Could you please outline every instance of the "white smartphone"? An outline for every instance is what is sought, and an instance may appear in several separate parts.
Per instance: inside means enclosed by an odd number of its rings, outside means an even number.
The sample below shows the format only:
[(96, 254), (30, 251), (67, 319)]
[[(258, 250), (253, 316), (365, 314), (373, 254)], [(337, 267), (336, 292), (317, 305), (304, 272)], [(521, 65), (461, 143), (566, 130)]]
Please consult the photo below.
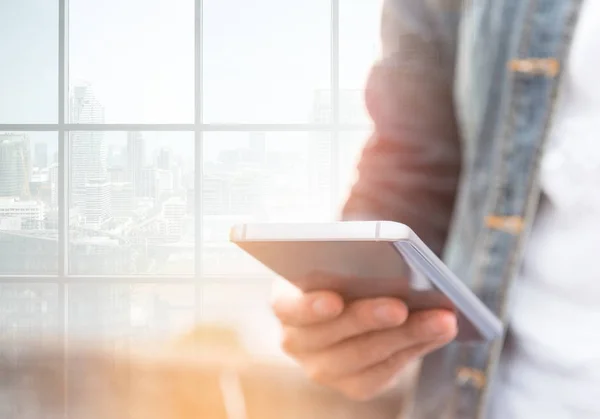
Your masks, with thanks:
[(396, 297), (402, 299), (412, 311), (432, 308), (445, 308), (457, 312), (459, 330), (457, 341), (487, 341), (495, 339), (502, 334), (502, 323), (476, 296), (417, 236), (409, 227), (404, 224), (386, 221), (342, 221), (327, 223), (256, 223), (236, 225), (232, 227), (230, 234), (231, 241), (280, 276), (291, 282), (304, 291), (329, 290), (338, 292), (347, 300), (378, 297)]

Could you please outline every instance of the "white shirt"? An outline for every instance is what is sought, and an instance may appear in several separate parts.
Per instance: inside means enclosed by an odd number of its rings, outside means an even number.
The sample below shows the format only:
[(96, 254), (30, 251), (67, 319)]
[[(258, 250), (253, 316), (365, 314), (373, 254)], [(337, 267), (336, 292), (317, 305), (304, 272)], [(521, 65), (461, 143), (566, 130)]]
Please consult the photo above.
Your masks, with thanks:
[(574, 35), (572, 48), (567, 61), (547, 149), (543, 157), (541, 169), (541, 186), (547, 202), (543, 204), (527, 244), (523, 268), (512, 292), (512, 304), (509, 308), (512, 343), (505, 351), (492, 392), (489, 419), (571, 419), (600, 418), (600, 0), (588, 0), (584, 2)]

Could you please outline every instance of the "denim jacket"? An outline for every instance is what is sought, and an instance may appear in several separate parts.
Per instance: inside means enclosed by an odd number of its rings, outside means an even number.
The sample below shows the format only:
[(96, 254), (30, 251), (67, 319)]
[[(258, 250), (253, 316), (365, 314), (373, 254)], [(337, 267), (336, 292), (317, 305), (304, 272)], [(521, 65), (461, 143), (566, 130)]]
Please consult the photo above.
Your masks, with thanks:
[[(363, 153), (359, 166), (359, 177), (344, 207), (344, 218), (386, 219), (403, 222), (411, 226), (506, 324), (506, 309), (511, 283), (519, 268), (525, 239), (535, 216), (540, 197), (538, 169), (564, 63), (582, 0), (386, 0), (382, 20), (383, 57), (373, 68), (366, 87), (366, 104), (376, 128)], [(505, 338), (489, 344), (469, 344), (453, 343), (424, 359), (410, 417), (416, 419), (483, 419), (490, 386)]]

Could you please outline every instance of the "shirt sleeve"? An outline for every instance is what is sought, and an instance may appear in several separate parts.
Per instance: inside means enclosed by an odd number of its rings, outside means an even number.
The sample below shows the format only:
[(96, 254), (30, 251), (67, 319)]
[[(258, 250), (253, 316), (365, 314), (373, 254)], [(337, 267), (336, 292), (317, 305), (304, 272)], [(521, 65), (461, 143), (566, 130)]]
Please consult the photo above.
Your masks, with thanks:
[(461, 157), (459, 135), (453, 105), (454, 34), (444, 27), (445, 20), (443, 12), (431, 6), (434, 2), (421, 0), (385, 0), (381, 25), (382, 45), (382, 57), (372, 67), (365, 90), (365, 102), (374, 126), (374, 130), (362, 153), (358, 166), (358, 177), (342, 210), (343, 220), (386, 220), (408, 224), (436, 253), (440, 254), (446, 238), (454, 204), (460, 170)]

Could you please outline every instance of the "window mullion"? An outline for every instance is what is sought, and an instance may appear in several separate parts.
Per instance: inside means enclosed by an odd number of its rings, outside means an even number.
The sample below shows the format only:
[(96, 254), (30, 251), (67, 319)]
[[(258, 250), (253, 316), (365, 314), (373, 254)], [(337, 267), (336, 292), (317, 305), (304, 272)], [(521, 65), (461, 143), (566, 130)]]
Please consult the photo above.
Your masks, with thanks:
[(200, 321), (201, 312), (202, 276), (203, 271), (202, 258), (203, 240), (202, 242), (203, 223), (204, 219), (203, 214), (202, 202), (203, 168), (203, 148), (204, 133), (202, 128), (203, 124), (203, 0), (195, 0), (195, 38), (194, 42), (195, 60), (194, 74), (195, 92), (195, 111), (194, 130), (195, 134), (194, 153), (194, 178), (195, 246), (195, 276), (196, 280), (195, 285), (195, 314), (197, 321)]
[(67, 114), (68, 110), (67, 100), (68, 96), (68, 0), (59, 0), (59, 52), (58, 71), (59, 75), (58, 84), (58, 141), (59, 185), (58, 192), (59, 196), (58, 205), (59, 216), (58, 225), (59, 258), (58, 265), (59, 275), (61, 278), (68, 275), (68, 229), (69, 161), (69, 155), (68, 134), (65, 127), (68, 122)]
[(336, 203), (339, 198), (339, 172), (338, 168), (339, 164), (339, 150), (340, 146), (339, 142), (340, 128), (340, 93), (339, 70), (339, 9), (339, 0), (331, 0), (331, 78), (330, 82), (331, 86), (331, 123), (332, 127), (331, 132), (330, 176), (331, 198), (331, 208), (333, 212), (337, 207)]
[(69, 5), (68, 0), (59, 0), (59, 32), (58, 47), (59, 51), (58, 72), (58, 166), (58, 242), (59, 246), (58, 253), (58, 269), (59, 275), (58, 294), (62, 343), (63, 363), (63, 415), (68, 418), (68, 408), (69, 404), (68, 397), (68, 362), (68, 288), (65, 280), (68, 275), (69, 266), (68, 259), (69, 237), (68, 233), (69, 225), (69, 210), (68, 206), (69, 186), (69, 150), (68, 133), (65, 129), (68, 118), (68, 41), (68, 13)]
[[(103, 124), (18, 124), (0, 124), (0, 132), (44, 132), (61, 130), (66, 131), (90, 131), (113, 132), (139, 131), (144, 132), (192, 132), (198, 130), (205, 132), (287, 132), (323, 132), (332, 130), (332, 122), (336, 118), (332, 116), (332, 120), (326, 123), (242, 123), (174, 124), (138, 124), (134, 123), (118, 124), (113, 123)], [(338, 130), (343, 131), (363, 131), (371, 127), (367, 124), (358, 124), (338, 123)], [(331, 88), (332, 95), (340, 89)], [(337, 103), (340, 99), (336, 99), (334, 105), (338, 109)]]

